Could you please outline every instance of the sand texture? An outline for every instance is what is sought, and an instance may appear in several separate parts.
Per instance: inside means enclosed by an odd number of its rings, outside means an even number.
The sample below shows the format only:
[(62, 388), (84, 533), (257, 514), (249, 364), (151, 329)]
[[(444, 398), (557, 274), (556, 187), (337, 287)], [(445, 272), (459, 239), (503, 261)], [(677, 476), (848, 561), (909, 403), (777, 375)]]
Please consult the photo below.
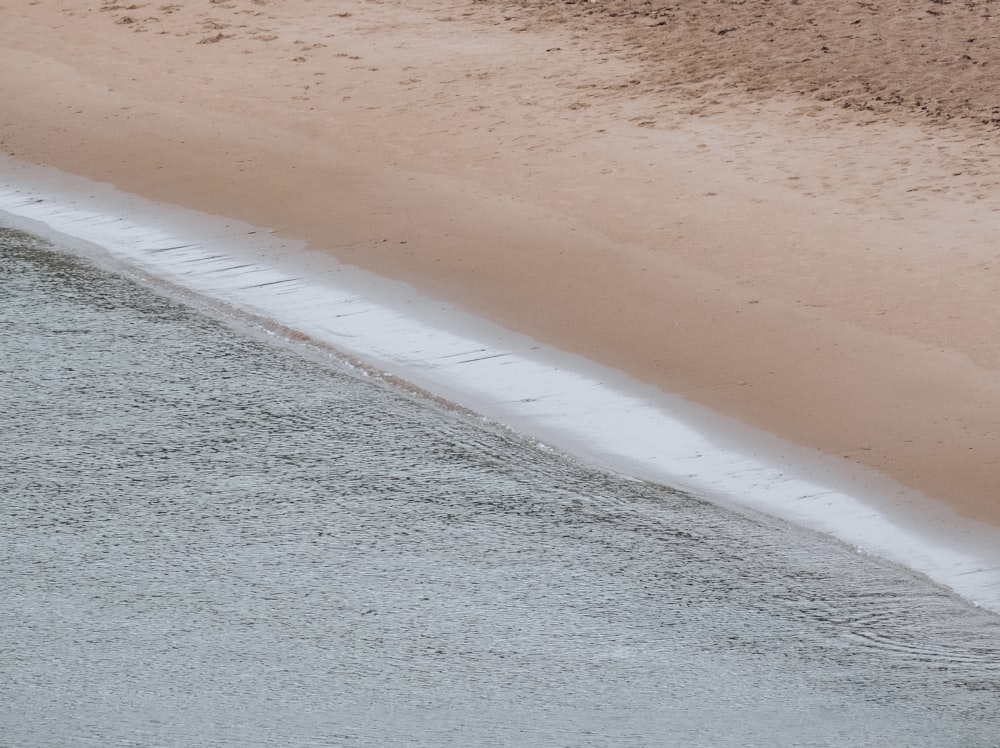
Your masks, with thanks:
[(879, 470), (974, 519), (1000, 526), (1000, 457), (996, 438), (1000, 404), (1000, 263), (998, 206), (1000, 89), (997, 5), (991, 2), (718, 2), (659, 4), (629, 0), (506, 3), (445, 0), (189, 0), (131, 4), (80, 0), (0, 1), (0, 149), (21, 159), (50, 165), (146, 196), (273, 228), (356, 265), (407, 281), (489, 318), (795, 441)]

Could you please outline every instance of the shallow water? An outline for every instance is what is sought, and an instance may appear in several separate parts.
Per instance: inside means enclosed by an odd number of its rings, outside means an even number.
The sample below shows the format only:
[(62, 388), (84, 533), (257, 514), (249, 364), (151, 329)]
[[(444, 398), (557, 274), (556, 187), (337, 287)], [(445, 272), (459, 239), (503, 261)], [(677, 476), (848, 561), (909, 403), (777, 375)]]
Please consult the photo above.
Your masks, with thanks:
[(0, 742), (16, 746), (79, 745), (1000, 746), (1000, 620), (901, 570), (774, 520), (731, 512), (664, 488), (599, 474), (491, 425), (401, 392), (342, 365), (249, 335), (20, 234), (0, 232), (0, 410), (3, 428), (0, 569)]

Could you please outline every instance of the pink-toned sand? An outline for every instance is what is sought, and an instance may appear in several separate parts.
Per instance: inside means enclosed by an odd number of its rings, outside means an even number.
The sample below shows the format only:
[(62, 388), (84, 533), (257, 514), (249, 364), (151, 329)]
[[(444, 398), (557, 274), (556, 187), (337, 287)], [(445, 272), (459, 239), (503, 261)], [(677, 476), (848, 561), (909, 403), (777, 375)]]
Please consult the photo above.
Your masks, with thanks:
[(461, 0), (183, 0), (125, 5), (95, 0), (0, 1), (0, 148), (17, 157), (113, 184), (126, 191), (274, 228), (353, 264), (411, 282), (487, 317), (798, 442), (877, 469), (974, 519), (1000, 527), (1000, 303), (1000, 203), (998, 26), (988, 2), (702, 2), (660, 6), (634, 0), (483, 2)]

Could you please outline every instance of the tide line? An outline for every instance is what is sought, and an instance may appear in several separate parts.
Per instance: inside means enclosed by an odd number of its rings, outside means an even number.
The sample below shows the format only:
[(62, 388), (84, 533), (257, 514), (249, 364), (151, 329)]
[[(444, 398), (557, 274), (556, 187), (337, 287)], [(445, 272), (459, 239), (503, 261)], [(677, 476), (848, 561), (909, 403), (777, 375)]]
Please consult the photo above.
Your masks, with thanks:
[(372, 276), (276, 239), (272, 232), (145, 201), (90, 182), (73, 192), (60, 188), (57, 176), (39, 172), (22, 181), (0, 182), (0, 217), (3, 223), (52, 239), (82, 242), (116, 261), (191, 292), (218, 300), (323, 342), (375, 368), (584, 461), (637, 479), (651, 480), (688, 491), (714, 502), (758, 511), (831, 536), (857, 549), (916, 570), (984, 608), (1000, 612), (1000, 546), (986, 529), (955, 521), (930, 527), (892, 515), (877, 499), (839, 487), (836, 472), (826, 467), (806, 469), (810, 462), (793, 445), (758, 447), (752, 429), (733, 427), (728, 439), (718, 425), (702, 428), (695, 407), (678, 396), (662, 394), (621, 374), (472, 317), (399, 284)]

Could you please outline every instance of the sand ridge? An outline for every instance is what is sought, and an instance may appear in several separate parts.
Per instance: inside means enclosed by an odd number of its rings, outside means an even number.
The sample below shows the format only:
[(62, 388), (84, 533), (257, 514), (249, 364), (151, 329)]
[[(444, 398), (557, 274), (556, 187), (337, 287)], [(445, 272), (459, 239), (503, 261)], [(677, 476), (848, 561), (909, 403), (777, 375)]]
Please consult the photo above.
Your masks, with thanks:
[[(921, 68), (892, 45), (921, 49), (907, 37), (934, 22), (935, 47), (958, 50), (969, 23), (989, 4), (927, 4), (943, 15), (859, 7), (755, 2), (653, 7), (623, 3), (525, 4), (441, 0), (187, 1), (167, 4), (50, 2), (11, 10), (0, 36), (1, 79), (0, 141), (8, 152), (151, 197), (269, 226), (368, 269), (407, 280), (489, 317), (802, 443), (878, 469), (955, 506), (965, 514), (1000, 525), (999, 472), (994, 416), (1000, 403), (1000, 317), (992, 309), (1000, 278), (993, 241), (1000, 218), (993, 204), (1000, 156), (982, 106), (954, 104), (978, 82), (965, 59)], [(910, 93), (887, 97), (879, 86), (914, 92), (940, 78), (925, 112)], [(828, 67), (833, 54), (854, 62), (867, 76)], [(856, 104), (857, 85), (875, 90), (871, 107)], [(889, 65), (862, 51), (879, 48)]]

